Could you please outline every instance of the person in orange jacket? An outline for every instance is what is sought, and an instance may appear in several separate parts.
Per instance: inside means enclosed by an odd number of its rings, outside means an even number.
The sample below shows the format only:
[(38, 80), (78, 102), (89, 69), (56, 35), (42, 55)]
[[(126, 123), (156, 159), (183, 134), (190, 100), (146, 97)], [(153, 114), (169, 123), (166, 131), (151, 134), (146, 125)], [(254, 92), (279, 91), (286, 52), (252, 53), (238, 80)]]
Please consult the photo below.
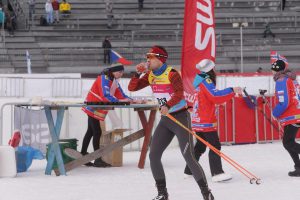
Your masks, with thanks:
[[(86, 98), (85, 102), (107, 102), (132, 101), (123, 91), (118, 82), (118, 79), (122, 77), (124, 71), (124, 67), (121, 63), (112, 64), (112, 65), (100, 75), (99, 75), (93, 84)], [(101, 110), (90, 106), (86, 106), (81, 109), (88, 115), (88, 127), (85, 135), (83, 140), (81, 152), (84, 156), (88, 153), (87, 150), (91, 139), (93, 138), (93, 147), (96, 152), (100, 147), (100, 138), (102, 133), (99, 121), (104, 121), (106, 116), (108, 112), (107, 110)], [(93, 163), (87, 163), (86, 166), (103, 167), (110, 167), (111, 165), (105, 162), (101, 158), (97, 158)]]

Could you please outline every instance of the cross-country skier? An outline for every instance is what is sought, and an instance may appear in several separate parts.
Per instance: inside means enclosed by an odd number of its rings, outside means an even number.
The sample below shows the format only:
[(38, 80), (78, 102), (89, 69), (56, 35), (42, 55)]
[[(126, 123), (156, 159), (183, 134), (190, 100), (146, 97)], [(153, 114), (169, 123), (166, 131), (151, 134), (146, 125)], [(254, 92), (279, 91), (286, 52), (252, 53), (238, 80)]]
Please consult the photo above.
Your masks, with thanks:
[[(227, 88), (223, 90), (216, 90), (216, 74), (214, 69), (215, 65), (213, 61), (207, 59), (203, 59), (196, 67), (201, 71), (196, 76), (193, 84), (196, 90), (196, 94), (194, 103), (193, 107), (192, 122), (192, 127), (193, 131), (195, 131), (197, 135), (205, 140), (217, 149), (221, 151), (221, 145), (218, 134), (217, 129), (216, 104), (220, 104), (224, 103), (228, 101), (234, 97), (235, 93), (242, 94), (242, 88), (238, 87), (231, 88)], [(218, 182), (230, 180), (232, 176), (223, 172), (222, 166), (221, 157), (211, 150), (209, 152), (209, 164), (213, 182)], [(206, 145), (201, 142), (198, 139), (194, 148), (196, 158), (199, 162), (200, 156), (206, 151)], [(188, 166), (185, 167), (184, 174), (191, 175), (192, 173)]]
[(190, 116), (187, 110), (187, 105), (183, 93), (183, 84), (179, 73), (172, 67), (167, 65), (166, 62), (168, 54), (164, 47), (160, 46), (153, 46), (147, 54), (147, 65), (149, 69), (142, 77), (140, 72), (143, 72), (145, 68), (145, 63), (137, 64), (137, 73), (132, 78), (128, 87), (129, 91), (137, 91), (150, 85), (154, 94), (160, 105), (160, 111), (162, 115), (158, 125), (155, 130), (150, 147), (150, 164), (153, 176), (155, 180), (158, 194), (153, 200), (168, 200), (168, 194), (166, 186), (166, 179), (161, 159), (163, 153), (174, 137), (175, 135), (179, 142), (181, 152), (187, 164), (191, 170), (205, 200), (213, 200), (214, 198), (208, 186), (204, 172), (202, 168), (195, 159), (193, 153), (193, 140), (192, 135), (175, 123), (165, 115), (169, 113), (184, 125), (190, 128)]
[(294, 162), (295, 170), (288, 173), (289, 176), (294, 176), (300, 177), (300, 162), (299, 158), (300, 150), (300, 144), (295, 142), (296, 135), (300, 126), (300, 88), (299, 84), (296, 79), (296, 75), (287, 68), (285, 62), (281, 60), (276, 60), (272, 65), (271, 69), (274, 75), (274, 80), (276, 83), (276, 105), (272, 112), (273, 116), (279, 120), (280, 124), (284, 127), (283, 144), (284, 148), (288, 151)]
[[(216, 90), (216, 74), (214, 70), (215, 65), (213, 61), (207, 59), (203, 59), (196, 67), (200, 70), (200, 73), (196, 75), (193, 84), (196, 90), (195, 100), (193, 104), (192, 123), (192, 128), (196, 133), (200, 137), (209, 143), (217, 149), (221, 151), (221, 146), (218, 135), (217, 128), (216, 104), (220, 104), (224, 103), (228, 101), (234, 97), (235, 93), (242, 94), (242, 88), (238, 87), (231, 88), (227, 88), (223, 90)], [(229, 174), (224, 173), (222, 168), (221, 157), (211, 150), (209, 152), (209, 159), (210, 169), (212, 177), (212, 182), (220, 182), (229, 180), (233, 177)], [(195, 157), (198, 161), (203, 153), (206, 151), (206, 145), (201, 142), (198, 139), (194, 148)], [(192, 175), (192, 172), (187, 165), (184, 171), (185, 175)]]

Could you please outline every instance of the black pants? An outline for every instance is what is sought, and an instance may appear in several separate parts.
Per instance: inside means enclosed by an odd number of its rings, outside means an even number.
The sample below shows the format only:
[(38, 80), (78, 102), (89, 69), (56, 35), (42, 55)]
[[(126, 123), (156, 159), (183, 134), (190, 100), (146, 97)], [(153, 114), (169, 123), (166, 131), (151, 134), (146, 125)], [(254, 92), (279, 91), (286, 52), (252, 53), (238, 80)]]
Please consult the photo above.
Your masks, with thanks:
[(110, 58), (110, 50), (104, 50), (104, 58), (103, 59), (105, 64), (107, 61), (108, 59), (108, 64), (110, 64), (111, 63)]
[(265, 38), (269, 35), (271, 35), (274, 39), (275, 35), (272, 31), (268, 30), (265, 30), (263, 34), (264, 39)]
[(288, 125), (284, 127), (283, 145), (284, 147), (288, 152), (292, 158), (296, 167), (300, 168), (300, 162), (299, 158), (300, 150), (300, 144), (295, 142), (295, 140), (299, 127), (295, 127), (294, 125)]
[(83, 140), (81, 152), (82, 154), (86, 154), (87, 152), (88, 147), (90, 142), (93, 136), (93, 145), (94, 151), (98, 150), (100, 147), (100, 139), (102, 132), (100, 125), (100, 124), (99, 120), (93, 118), (89, 116), (88, 117), (88, 126), (87, 131), (85, 135)]
[(145, 0), (138, 0), (139, 8), (139, 10), (140, 12), (143, 8), (143, 1)]
[[(221, 157), (211, 150), (209, 152), (209, 163), (212, 176), (220, 174), (224, 172), (222, 168)], [(218, 133), (215, 131), (211, 132), (197, 132), (196, 134), (203, 139), (209, 143), (216, 148), (216, 149), (221, 150), (221, 145), (219, 140)], [(206, 150), (206, 145), (201, 142), (198, 139), (194, 148), (195, 156), (198, 162), (201, 156)], [(184, 173), (188, 174), (192, 174), (192, 173), (187, 165), (184, 172)]]
[[(193, 144), (192, 135), (178, 125), (167, 117), (166, 116), (162, 116), (160, 121), (153, 135), (151, 144), (149, 158), (150, 156), (150, 163), (152, 174), (157, 183), (160, 180), (165, 180), (165, 175), (163, 167), (161, 160), (163, 152), (171, 142), (175, 135), (179, 142), (180, 149), (183, 156), (187, 164), (190, 168), (193, 173), (194, 179), (198, 182), (202, 182), (203, 186), (207, 185), (206, 178), (203, 170), (199, 163), (195, 159), (193, 152)], [(190, 126), (190, 117), (188, 111), (183, 111), (172, 115), (184, 125), (189, 128)]]
[(286, 0), (282, 0), (281, 4), (282, 12), (285, 8)]

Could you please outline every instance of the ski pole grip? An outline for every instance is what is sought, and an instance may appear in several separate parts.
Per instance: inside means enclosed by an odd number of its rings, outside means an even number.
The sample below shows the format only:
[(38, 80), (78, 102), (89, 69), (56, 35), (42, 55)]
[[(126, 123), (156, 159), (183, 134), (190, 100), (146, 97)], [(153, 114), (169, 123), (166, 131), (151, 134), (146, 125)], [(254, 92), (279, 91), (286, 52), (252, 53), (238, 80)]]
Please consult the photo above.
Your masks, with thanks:
[(244, 88), (243, 91), (245, 95), (245, 96), (249, 97), (249, 95), (246, 90), (246, 88)]

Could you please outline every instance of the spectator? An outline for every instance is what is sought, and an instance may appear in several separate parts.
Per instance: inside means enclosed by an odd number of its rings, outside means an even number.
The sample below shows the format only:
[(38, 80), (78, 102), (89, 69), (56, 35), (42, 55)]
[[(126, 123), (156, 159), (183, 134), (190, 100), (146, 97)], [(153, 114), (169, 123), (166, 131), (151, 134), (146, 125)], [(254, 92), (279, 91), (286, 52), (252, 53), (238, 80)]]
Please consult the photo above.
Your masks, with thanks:
[(141, 11), (143, 8), (143, 4), (144, 0), (138, 0), (139, 7), (139, 11)]
[(286, 0), (282, 0), (281, 3), (281, 10), (284, 11), (285, 7)]
[(4, 26), (5, 20), (5, 16), (2, 6), (1, 2), (0, 5), (0, 29)]
[(112, 28), (114, 15), (113, 14), (113, 5), (111, 1), (112, 0), (108, 0), (106, 3), (106, 7), (107, 21), (107, 28), (110, 28), (108, 29)]
[(4, 9), (5, 13), (6, 23), (6, 27), (8, 31), (10, 36), (14, 36), (14, 31), (16, 28), (16, 17), (14, 13), (12, 13), (14, 12), (7, 9)]
[(112, 63), (111, 62), (110, 57), (110, 53), (112, 46), (108, 36), (106, 36), (105, 39), (102, 44), (102, 48), (104, 49), (104, 57), (103, 59), (105, 64), (108, 59), (108, 64)]
[(33, 16), (34, 17), (33, 15), (35, 14), (35, 4), (36, 4), (35, 0), (30, 0), (28, 1), (29, 11), (29, 20), (33, 20)]
[(59, 9), (62, 14), (62, 16), (66, 17), (70, 15), (71, 13), (71, 5), (67, 2), (65, 1), (67, 0), (63, 0), (60, 4)]
[(55, 23), (59, 23), (59, 2), (56, 0), (52, 0), (52, 4), (53, 10), (55, 15), (53, 16), (55, 16), (54, 23), (57, 22)]
[(53, 8), (50, 0), (47, 0), (46, 5), (45, 3), (45, 8), (47, 23), (49, 25), (53, 24)]
[(262, 73), (262, 69), (263, 68), (259, 67), (256, 72), (257, 73)]
[(275, 38), (275, 34), (271, 31), (271, 28), (269, 23), (267, 23), (265, 27), (264, 34), (263, 32), (263, 36), (265, 39), (268, 35), (272, 35), (273, 38)]

